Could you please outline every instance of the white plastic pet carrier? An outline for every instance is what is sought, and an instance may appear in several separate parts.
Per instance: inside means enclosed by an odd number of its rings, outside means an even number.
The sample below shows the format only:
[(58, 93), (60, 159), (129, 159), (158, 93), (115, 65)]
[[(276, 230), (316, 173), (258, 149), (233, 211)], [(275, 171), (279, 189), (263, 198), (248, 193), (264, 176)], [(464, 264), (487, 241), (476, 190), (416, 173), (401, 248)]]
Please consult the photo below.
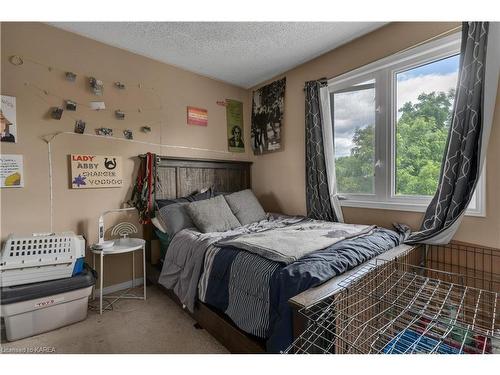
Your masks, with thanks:
[(60, 233), (49, 233), (26, 235), (10, 235), (4, 245), (0, 258), (0, 286), (4, 287), (25, 284), (71, 277), (75, 270), (82, 267), (85, 254), (85, 241), (83, 237), (71, 232), (64, 232)]

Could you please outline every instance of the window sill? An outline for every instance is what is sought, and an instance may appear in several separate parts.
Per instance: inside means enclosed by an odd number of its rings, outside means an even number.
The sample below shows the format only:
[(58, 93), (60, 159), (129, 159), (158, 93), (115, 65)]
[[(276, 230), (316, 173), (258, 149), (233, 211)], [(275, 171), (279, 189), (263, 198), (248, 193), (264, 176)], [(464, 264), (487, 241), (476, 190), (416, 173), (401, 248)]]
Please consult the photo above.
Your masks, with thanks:
[[(397, 211), (413, 212), (417, 212), (424, 213), (428, 205), (427, 203), (425, 204), (405, 203), (401, 202), (391, 202), (369, 201), (365, 201), (349, 199), (341, 199), (340, 203), (342, 207), (367, 208), (374, 209), (392, 210)], [(468, 209), (464, 216), (481, 217), (486, 217), (485, 212), (481, 212), (480, 210), (474, 210)]]

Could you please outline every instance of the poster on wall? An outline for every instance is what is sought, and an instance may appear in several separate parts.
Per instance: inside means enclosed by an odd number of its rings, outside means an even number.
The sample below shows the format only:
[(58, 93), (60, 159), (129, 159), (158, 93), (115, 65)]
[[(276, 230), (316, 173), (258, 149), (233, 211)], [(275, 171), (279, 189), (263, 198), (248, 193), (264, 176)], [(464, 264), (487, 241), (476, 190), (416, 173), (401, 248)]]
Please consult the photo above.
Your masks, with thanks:
[(281, 149), (281, 133), (284, 105), (284, 101), (286, 81), (286, 77), (279, 80), (275, 81), (268, 85), (264, 86), (253, 92), (251, 124), (251, 133), (252, 149), (256, 155), (277, 151)]
[(19, 187), (24, 187), (23, 158), (23, 155), (14, 155), (2, 154), (0, 157), (0, 187), (4, 188)]
[(81, 154), (70, 154), (71, 170), (71, 188), (76, 189), (103, 188), (123, 187), (122, 168), (122, 161), (120, 156)]
[(0, 116), (1, 138), (1, 142), (6, 142), (17, 143), (17, 132), (16, 109), (16, 98), (11, 96), (0, 95)]
[(243, 103), (239, 101), (228, 99), (226, 102), (226, 110), (227, 130), (228, 146), (228, 150), (232, 152), (244, 152), (245, 150), (243, 134), (244, 134), (243, 116)]
[(194, 107), (187, 106), (187, 123), (188, 125), (192, 125), (207, 126), (208, 124), (208, 110)]

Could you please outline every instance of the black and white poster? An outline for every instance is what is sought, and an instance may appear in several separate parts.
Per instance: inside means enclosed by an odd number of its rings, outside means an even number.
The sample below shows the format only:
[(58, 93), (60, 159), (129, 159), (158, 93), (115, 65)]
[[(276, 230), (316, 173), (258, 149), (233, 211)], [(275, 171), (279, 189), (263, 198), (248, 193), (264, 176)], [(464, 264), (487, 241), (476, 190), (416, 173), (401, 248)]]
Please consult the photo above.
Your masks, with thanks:
[(284, 105), (284, 101), (286, 81), (286, 77), (279, 80), (275, 81), (268, 85), (264, 86), (253, 92), (251, 128), (251, 139), (253, 151), (257, 155), (277, 151), (281, 149), (281, 133)]

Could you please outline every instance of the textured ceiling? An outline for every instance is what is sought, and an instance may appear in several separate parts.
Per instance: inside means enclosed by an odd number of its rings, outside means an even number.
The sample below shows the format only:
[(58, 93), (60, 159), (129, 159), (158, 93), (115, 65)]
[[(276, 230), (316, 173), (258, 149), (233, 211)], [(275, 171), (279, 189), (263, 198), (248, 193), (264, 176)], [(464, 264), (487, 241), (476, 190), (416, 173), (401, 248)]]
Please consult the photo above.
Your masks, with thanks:
[(366, 22), (180, 22), (59, 22), (52, 25), (90, 38), (117, 47), (207, 76), (247, 88), (269, 79), (379, 27), (385, 23)]

